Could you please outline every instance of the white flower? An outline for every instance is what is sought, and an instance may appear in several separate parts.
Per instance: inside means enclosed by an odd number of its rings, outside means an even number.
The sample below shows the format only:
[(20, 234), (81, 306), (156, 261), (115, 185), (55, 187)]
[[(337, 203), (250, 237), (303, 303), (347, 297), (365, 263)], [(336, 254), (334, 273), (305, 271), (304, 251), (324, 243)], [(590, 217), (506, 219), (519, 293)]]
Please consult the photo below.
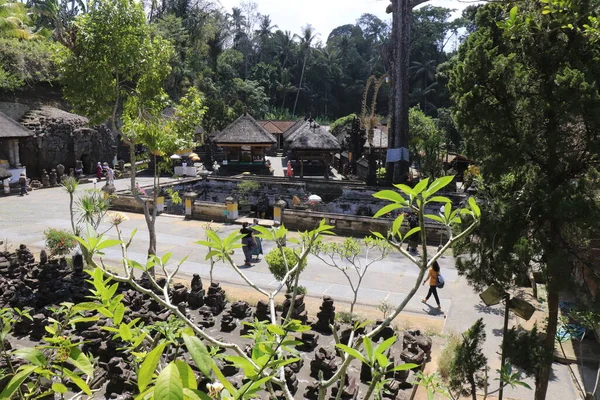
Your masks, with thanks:
[(107, 214), (107, 218), (110, 223), (116, 226), (128, 220), (129, 220), (128, 216), (123, 213), (119, 212), (111, 212)]
[(219, 382), (214, 382), (216, 383), (210, 384), (210, 383), (206, 385), (209, 392), (208, 395), (212, 398), (218, 398), (220, 392), (223, 390), (224, 386)]

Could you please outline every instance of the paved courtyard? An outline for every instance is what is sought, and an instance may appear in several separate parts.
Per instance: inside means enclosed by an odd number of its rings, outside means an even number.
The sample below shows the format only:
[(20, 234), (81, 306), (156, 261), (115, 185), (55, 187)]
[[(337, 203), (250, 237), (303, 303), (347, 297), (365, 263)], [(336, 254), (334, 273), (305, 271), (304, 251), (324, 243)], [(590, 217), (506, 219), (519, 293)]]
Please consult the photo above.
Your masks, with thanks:
[[(483, 317), (487, 327), (487, 338), (484, 350), (490, 362), (490, 384), (497, 387), (495, 369), (499, 368), (499, 348), (501, 341), (502, 313), (483, 307), (477, 295), (457, 273), (452, 256), (444, 256), (439, 261), (447, 284), (440, 292), (443, 314), (421, 303), (420, 299), (426, 294), (426, 287), (420, 287), (419, 291), (403, 312), (445, 321), (444, 333), (457, 333), (468, 329), (477, 318)], [(0, 240), (6, 239), (14, 248), (23, 242), (36, 251), (44, 247), (43, 231), (50, 227), (70, 229), (67, 193), (59, 187), (35, 191), (24, 197), (14, 196), (0, 198)], [(199, 273), (203, 279), (208, 279), (209, 264), (205, 259), (207, 249), (193, 242), (204, 239), (204, 221), (190, 221), (178, 216), (163, 215), (158, 217), (156, 226), (158, 242), (157, 251), (160, 255), (169, 252), (173, 253), (172, 264), (189, 255), (179, 272), (181, 279), (189, 279), (193, 273)], [(384, 300), (397, 305), (414, 284), (414, 280), (419, 271), (414, 265), (397, 253), (393, 253), (386, 259), (371, 266), (364, 279), (359, 296), (359, 304), (375, 307)], [(320, 297), (328, 294), (338, 301), (350, 301), (352, 293), (343, 273), (324, 264), (311, 255), (307, 267), (302, 274), (301, 285), (306, 286), (309, 296)], [(129, 250), (129, 257), (140, 262), (145, 262), (148, 243), (147, 231), (143, 215), (128, 213), (129, 219), (122, 225), (124, 234), (128, 236), (136, 228), (138, 232)], [(561, 400), (578, 398), (566, 365), (554, 364), (553, 373), (547, 398)], [(250, 279), (263, 288), (271, 288), (277, 283), (268, 270), (267, 263), (263, 260), (244, 270)], [(227, 284), (243, 284), (242, 278), (232, 269), (222, 264), (216, 264), (214, 271), (214, 279)], [(509, 388), (505, 393), (505, 398), (532, 399), (534, 392), (523, 389), (515, 390)], [(120, 262), (120, 250), (110, 248), (106, 253), (107, 261), (117, 266)], [(216, 224), (220, 227), (219, 235), (224, 236), (240, 229), (239, 225)], [(129, 188), (129, 180), (117, 180), (116, 185), (119, 190)], [(243, 253), (237, 249), (233, 259), (242, 265)], [(263, 241), (264, 254), (274, 247), (272, 242)], [(151, 184), (151, 178), (138, 178), (141, 186)], [(78, 192), (94, 187), (92, 183), (79, 186)]]

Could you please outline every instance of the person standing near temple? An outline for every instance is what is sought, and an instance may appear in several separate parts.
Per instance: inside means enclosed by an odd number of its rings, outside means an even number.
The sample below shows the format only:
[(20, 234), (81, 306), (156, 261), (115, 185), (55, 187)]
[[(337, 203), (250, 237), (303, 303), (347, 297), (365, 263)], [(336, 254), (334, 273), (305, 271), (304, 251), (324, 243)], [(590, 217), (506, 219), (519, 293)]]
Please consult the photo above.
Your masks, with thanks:
[(292, 162), (288, 160), (287, 164), (287, 168), (286, 175), (287, 177), (292, 178), (293, 176), (293, 169), (291, 163)]
[(19, 180), (20, 188), (20, 196), (28, 195), (27, 188), (27, 179), (25, 173), (21, 173), (20, 176)]
[(113, 169), (109, 167), (107, 170), (107, 181), (108, 185), (114, 185), (114, 171)]
[[(260, 260), (260, 256), (263, 255), (262, 243), (261, 238), (256, 235), (260, 232), (256, 231), (258, 230), (252, 229), (253, 231), (253, 235), (254, 245), (252, 249), (251, 253), (254, 258), (255, 256), (258, 263)], [(250, 226), (251, 229), (255, 226), (259, 226), (259, 220), (255, 218), (253, 221), (253, 225)]]
[(96, 171), (96, 175), (98, 180), (101, 180), (103, 176), (103, 170), (101, 162), (98, 162), (97, 164)]
[(241, 241), (243, 246), (242, 248), (245, 258), (244, 262), (244, 266), (249, 267), (253, 265), (251, 265), (252, 259), (252, 249), (254, 246), (253, 230), (249, 226), (248, 222), (244, 222), (239, 232), (243, 236)]

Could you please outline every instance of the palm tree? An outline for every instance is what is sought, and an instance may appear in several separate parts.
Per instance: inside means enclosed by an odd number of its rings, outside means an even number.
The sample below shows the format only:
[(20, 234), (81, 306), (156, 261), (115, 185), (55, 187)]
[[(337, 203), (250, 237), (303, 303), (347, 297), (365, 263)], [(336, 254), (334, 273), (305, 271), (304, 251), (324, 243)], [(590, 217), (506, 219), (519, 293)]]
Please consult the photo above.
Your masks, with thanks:
[(45, 27), (50, 28), (55, 39), (60, 43), (71, 49), (73, 45), (72, 35), (68, 32), (72, 27), (72, 23), (77, 15), (87, 12), (88, 8), (86, 4), (83, 0), (31, 0), (31, 12), (35, 17), (35, 21), (38, 28)]
[(274, 34), (274, 39), (275, 49), (279, 55), (283, 57), (282, 65), (282, 69), (286, 68), (287, 63), (293, 56), (293, 51), (296, 44), (294, 40), (294, 35), (292, 35), (290, 31), (283, 32), (279, 30)]
[(278, 27), (275, 25), (271, 25), (271, 20), (269, 15), (261, 15), (260, 20), (259, 29), (254, 32), (260, 44), (259, 55), (259, 63), (261, 60), (263, 52), (264, 53), (268, 39), (272, 36), (272, 30)]
[(232, 9), (232, 13), (229, 15), (232, 21), (234, 27), (233, 36), (233, 44), (234, 48), (237, 48), (242, 38), (246, 35), (244, 30), (247, 25), (246, 19), (242, 12), (241, 8), (233, 7)]
[(303, 29), (302, 35), (294, 35), (300, 39), (300, 45), (301, 53), (304, 54), (300, 80), (298, 85), (297, 92), (292, 114), (296, 115), (295, 114), (296, 109), (300, 91), (302, 86), (302, 83), (304, 76), (307, 59), (311, 51), (311, 45), (313, 41), (319, 34), (315, 32), (311, 24), (307, 24)]
[(32, 31), (30, 26), (28, 26), (30, 20), (28, 16), (26, 7), (22, 3), (5, 0), (0, 0), (0, 37), (7, 37), (25, 39), (33, 39), (37, 37)]
[(409, 96), (411, 100), (415, 103), (420, 105), (420, 107), (425, 114), (428, 114), (428, 111), (435, 111), (438, 109), (435, 105), (428, 101), (429, 96), (436, 93), (437, 82), (434, 82), (426, 87), (414, 87)]

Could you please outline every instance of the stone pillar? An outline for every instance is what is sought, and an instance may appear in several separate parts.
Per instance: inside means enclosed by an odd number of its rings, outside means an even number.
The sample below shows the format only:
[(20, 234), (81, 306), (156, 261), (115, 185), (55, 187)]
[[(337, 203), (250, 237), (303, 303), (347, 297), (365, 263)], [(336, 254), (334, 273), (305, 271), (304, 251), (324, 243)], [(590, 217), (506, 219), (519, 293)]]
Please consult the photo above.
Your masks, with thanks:
[(232, 197), (230, 196), (225, 199), (227, 210), (227, 217), (228, 221), (235, 221), (238, 217), (238, 204), (236, 200)]
[(21, 166), (20, 162), (19, 147), (19, 140), (17, 139), (12, 139), (11, 142), (10, 146), (12, 147), (14, 164), (16, 168), (20, 168)]
[(6, 194), (10, 194), (10, 188), (9, 184), (10, 182), (10, 178), (6, 178), (8, 179), (3, 180), (3, 185), (4, 193)]
[(157, 198), (157, 212), (160, 213), (164, 212), (165, 206), (165, 199), (164, 195), (161, 190), (161, 192)]
[(190, 218), (192, 215), (194, 201), (195, 201), (198, 195), (197, 193), (193, 192), (186, 192), (184, 196), (185, 202), (185, 214), (186, 218)]
[(286, 202), (280, 199), (281, 200), (276, 201), (274, 205), (273, 216), (274, 214), (274, 222), (281, 224), (283, 223), (283, 211), (286, 206)]

